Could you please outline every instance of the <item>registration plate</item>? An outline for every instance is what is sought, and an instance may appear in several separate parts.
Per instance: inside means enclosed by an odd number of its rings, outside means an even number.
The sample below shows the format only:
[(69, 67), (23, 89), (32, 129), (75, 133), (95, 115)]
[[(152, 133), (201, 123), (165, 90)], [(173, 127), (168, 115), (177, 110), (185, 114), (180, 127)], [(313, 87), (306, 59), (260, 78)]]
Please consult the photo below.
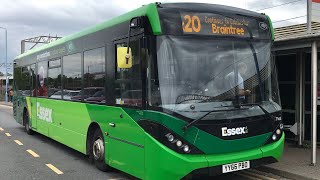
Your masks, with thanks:
[(244, 162), (239, 162), (228, 164), (222, 165), (222, 171), (223, 173), (227, 173), (235, 171), (237, 171), (245, 169), (249, 169), (250, 167), (250, 162), (248, 161), (242, 161)]

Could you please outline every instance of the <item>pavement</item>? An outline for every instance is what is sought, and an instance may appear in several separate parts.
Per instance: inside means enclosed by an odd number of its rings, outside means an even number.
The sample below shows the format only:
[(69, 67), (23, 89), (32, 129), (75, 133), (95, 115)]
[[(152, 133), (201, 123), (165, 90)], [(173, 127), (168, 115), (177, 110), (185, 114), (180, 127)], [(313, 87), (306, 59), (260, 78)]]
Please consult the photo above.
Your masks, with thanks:
[(285, 144), (283, 156), (280, 162), (264, 166), (264, 167), (259, 168), (257, 169), (263, 171), (267, 172), (291, 179), (300, 180), (319, 180), (320, 178), (320, 149), (317, 149), (317, 164), (314, 166), (310, 165), (311, 163), (311, 149), (302, 147), (299, 146), (294, 143), (290, 142), (286, 142)]
[(7, 103), (3, 101), (0, 101), (0, 105), (13, 106), (12, 102), (7, 102)]

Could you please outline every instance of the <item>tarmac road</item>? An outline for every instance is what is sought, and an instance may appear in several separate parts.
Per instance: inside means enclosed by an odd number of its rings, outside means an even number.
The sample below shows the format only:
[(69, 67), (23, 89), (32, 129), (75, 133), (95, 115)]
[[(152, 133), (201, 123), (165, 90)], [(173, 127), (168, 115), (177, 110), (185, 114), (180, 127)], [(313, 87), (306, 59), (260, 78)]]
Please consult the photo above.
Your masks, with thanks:
[[(134, 178), (126, 174), (116, 170), (109, 172), (102, 172), (95, 168), (95, 166), (88, 161), (86, 156), (68, 147), (37, 133), (32, 136), (26, 134), (24, 127), (17, 123), (12, 116), (12, 107), (8, 106), (0, 105), (0, 180), (34, 180), (65, 179), (69, 180), (74, 179), (80, 180), (85, 179), (104, 179), (115, 180), (134, 179)], [(231, 180), (262, 179), (248, 175), (240, 175), (238, 172), (221, 175), (210, 179), (220, 180), (225, 179)], [(269, 179), (281, 179), (283, 179), (279, 177)]]

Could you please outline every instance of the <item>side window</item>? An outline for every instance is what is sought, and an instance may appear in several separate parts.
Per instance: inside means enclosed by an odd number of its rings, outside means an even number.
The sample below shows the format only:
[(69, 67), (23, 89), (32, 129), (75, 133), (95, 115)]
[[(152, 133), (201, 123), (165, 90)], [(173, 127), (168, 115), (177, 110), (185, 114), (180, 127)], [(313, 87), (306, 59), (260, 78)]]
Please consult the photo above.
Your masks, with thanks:
[(61, 61), (60, 59), (57, 59), (49, 61), (48, 76), (48, 97), (50, 98), (61, 99), (62, 97), (61, 79)]
[(15, 87), (16, 95), (21, 96), (30, 96), (30, 88), (31, 88), (29, 84), (29, 76), (28, 67), (31, 68), (28, 66), (24, 67), (18, 67), (14, 69), (14, 73)]
[(21, 80), (20, 80), (22, 76), (21, 75), (21, 68), (19, 67), (15, 67), (14, 70), (14, 83), (13, 81), (14, 87), (13, 85), (14, 89), (14, 94), (18, 96), (21, 96), (21, 92), (19, 88), (20, 88), (21, 84), (20, 83)]
[[(127, 69), (123, 68), (124, 69), (116, 67), (116, 77), (115, 86), (116, 104), (122, 105), (137, 106), (142, 106), (142, 90), (141, 69), (140, 51), (141, 51), (140, 45), (140, 41), (138, 40), (130, 42), (130, 46), (132, 53), (132, 67)], [(126, 47), (126, 43), (122, 43), (124, 44), (117, 44), (116, 47)]]
[(28, 72), (29, 76), (29, 82), (28, 80), (29, 86), (32, 88), (29, 88), (30, 95), (34, 97), (38, 96), (37, 95), (37, 85), (36, 81), (37, 83), (36, 68), (36, 64), (33, 64), (28, 67), (29, 71), (28, 69), (29, 73)]
[(38, 74), (37, 79), (38, 91), (38, 97), (46, 97), (48, 96), (47, 81), (47, 73), (48, 65), (48, 61), (43, 61), (38, 63)]
[[(63, 99), (79, 101), (83, 98), (82, 97), (83, 92), (80, 92), (81, 88), (82, 73), (81, 66), (81, 55), (82, 54), (79, 53), (70, 55), (63, 57), (63, 72), (62, 83), (63, 81), (62, 97)], [(66, 95), (70, 92), (74, 92), (75, 95), (71, 97), (72, 96)]]
[(86, 92), (82, 95), (84, 95), (84, 100), (90, 102), (104, 102), (105, 100), (105, 80), (106, 82), (105, 75), (105, 53), (104, 46), (103, 48), (99, 48), (87, 51), (84, 52), (84, 82), (83, 86), (84, 86), (83, 92)]

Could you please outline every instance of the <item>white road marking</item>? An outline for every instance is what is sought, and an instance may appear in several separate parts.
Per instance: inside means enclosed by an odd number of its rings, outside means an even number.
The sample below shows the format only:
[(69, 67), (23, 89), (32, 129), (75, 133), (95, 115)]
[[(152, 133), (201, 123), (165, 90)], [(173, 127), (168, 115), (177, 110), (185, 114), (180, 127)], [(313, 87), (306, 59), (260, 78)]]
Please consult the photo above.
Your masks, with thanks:
[(12, 135), (9, 133), (5, 133), (6, 136), (10, 137)]
[(14, 143), (15, 141), (18, 145), (22, 146), (23, 144), (18, 140), (14, 140)]
[(57, 168), (51, 164), (46, 164), (47, 168), (48, 167), (57, 174), (59, 174), (59, 175), (64, 173)]
[(32, 155), (34, 157), (41, 157), (39, 155), (30, 149), (29, 150), (25, 150)]
[(0, 127), (0, 131), (4, 131), (4, 129)]

